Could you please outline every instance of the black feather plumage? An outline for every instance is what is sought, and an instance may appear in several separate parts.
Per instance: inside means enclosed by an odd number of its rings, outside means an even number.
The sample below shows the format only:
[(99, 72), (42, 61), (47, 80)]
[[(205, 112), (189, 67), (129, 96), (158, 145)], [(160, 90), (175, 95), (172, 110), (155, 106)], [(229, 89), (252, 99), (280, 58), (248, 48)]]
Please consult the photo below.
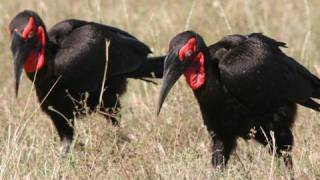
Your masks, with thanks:
[[(199, 104), (204, 122), (213, 140), (213, 149), (212, 162), (215, 168), (226, 164), (232, 151), (236, 146), (236, 139), (240, 137), (247, 139), (252, 138), (265, 145), (273, 141), (274, 136), (277, 155), (284, 156), (284, 162), (288, 168), (292, 170), (292, 161), (290, 153), (294, 141), (291, 129), (295, 119), (297, 104), (319, 111), (319, 104), (311, 98), (319, 98), (319, 79), (296, 61), (282, 52), (280, 47), (286, 47), (285, 43), (274, 40), (260, 33), (255, 33), (248, 35), (230, 35), (208, 47), (200, 35), (191, 31), (186, 31), (175, 36), (170, 43), (169, 53), (165, 62), (164, 79), (159, 101), (159, 111), (165, 97), (173, 84), (184, 71), (185, 76), (195, 73), (189, 84), (192, 88), (192, 80), (197, 81), (202, 54), (204, 55), (205, 83), (199, 88), (193, 88), (194, 94)], [(189, 71), (193, 68), (197, 71)]]
[[(149, 77), (162, 78), (163, 62), (164, 57), (160, 57), (156, 60), (146, 58), (151, 52), (149, 47), (130, 34), (117, 28), (101, 24), (74, 19), (70, 19), (58, 23), (52, 27), (49, 31), (42, 34), (45, 38), (44, 55), (45, 62), (43, 67), (37, 71), (26, 73), (30, 80), (35, 80), (35, 87), (39, 102), (42, 102), (41, 107), (51, 118), (60, 136), (62, 141), (66, 142), (65, 147), (67, 151), (73, 138), (73, 123), (74, 115), (83, 111), (84, 105), (89, 106), (91, 112), (98, 106), (103, 114), (115, 124), (118, 122), (115, 116), (120, 108), (119, 97), (125, 92), (127, 83), (126, 78), (139, 78)], [(39, 53), (40, 35), (39, 27), (46, 29), (44, 24), (41, 19), (35, 12), (29, 11), (23, 11), (13, 18), (9, 26), (10, 32), (18, 31), (13, 36), (26, 39), (30, 36), (37, 38), (34, 44), (30, 44), (31, 49), (21, 50), (33, 53)], [(101, 90), (105, 72), (106, 70), (105, 86)], [(17, 43), (13, 43), (12, 49), (19, 49)], [(99, 103), (100, 93), (103, 92), (101, 105)], [(19, 60), (31, 64), (24, 59)], [(32, 61), (39, 56), (29, 59)], [(27, 37), (23, 33), (29, 33)], [(38, 33), (39, 37), (33, 36)], [(106, 60), (108, 60), (108, 64), (106, 66)], [(151, 76), (154, 72), (156, 76)]]

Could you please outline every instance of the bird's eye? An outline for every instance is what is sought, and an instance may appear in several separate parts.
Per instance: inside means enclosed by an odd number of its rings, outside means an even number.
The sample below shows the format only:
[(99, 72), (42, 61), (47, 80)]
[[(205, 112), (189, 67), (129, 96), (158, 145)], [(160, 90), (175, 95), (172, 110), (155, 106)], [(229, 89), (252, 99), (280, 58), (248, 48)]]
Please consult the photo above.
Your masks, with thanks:
[(31, 31), (28, 35), (28, 39), (33, 38), (35, 34), (34, 31)]
[(193, 51), (187, 51), (185, 54), (186, 57), (189, 57), (193, 55)]
[(192, 56), (196, 53), (197, 49), (196, 44), (196, 40), (195, 38), (191, 38), (180, 48), (179, 53), (179, 58), (182, 62), (187, 56), (189, 60)]

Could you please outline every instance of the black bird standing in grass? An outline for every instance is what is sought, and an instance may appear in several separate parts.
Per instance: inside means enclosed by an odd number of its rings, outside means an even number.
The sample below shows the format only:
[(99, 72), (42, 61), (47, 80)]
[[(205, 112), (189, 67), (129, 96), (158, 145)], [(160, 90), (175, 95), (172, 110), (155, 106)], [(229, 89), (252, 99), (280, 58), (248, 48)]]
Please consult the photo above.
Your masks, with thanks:
[(236, 146), (236, 138), (241, 137), (246, 139), (252, 138), (265, 145), (275, 143), (275, 152), (284, 158), (285, 165), (292, 171), (292, 159), (290, 153), (293, 143), (293, 136), (291, 130), (294, 121), (297, 108), (296, 103), (319, 111), (320, 106), (310, 98), (320, 98), (320, 80), (292, 58), (284, 54), (279, 47), (285, 47), (285, 43), (278, 42), (259, 33), (254, 33), (247, 36), (237, 35), (231, 35), (212, 45), (207, 47), (202, 37), (194, 32), (188, 31), (176, 35), (171, 41), (165, 62), (163, 82), (158, 105), (158, 114), (169, 91), (183, 73), (187, 82), (192, 89), (199, 104), (204, 122), (213, 140), (213, 149), (212, 162), (214, 167), (225, 166), (232, 151)]
[[(75, 113), (81, 111), (84, 103), (92, 110), (99, 105), (100, 111), (115, 124), (118, 122), (114, 116), (120, 106), (118, 100), (118, 96), (124, 93), (126, 89), (126, 78), (135, 78), (142, 79), (148, 77), (162, 78), (164, 57), (146, 58), (152, 52), (147, 46), (131, 35), (126, 32), (116, 28), (92, 22), (88, 22), (79, 20), (67, 20), (60, 22), (55, 25), (47, 32), (44, 24), (40, 17), (34, 12), (26, 10), (15, 16), (10, 23), (9, 29), (11, 36), (11, 48), (14, 59), (15, 90), (17, 95), (22, 71), (23, 67), (29, 79), (34, 81), (37, 96), (42, 108), (51, 118), (58, 132), (61, 139), (64, 143), (64, 151), (67, 152), (72, 141), (74, 132), (73, 125), (73, 120)], [(111, 43), (107, 46), (107, 42)]]

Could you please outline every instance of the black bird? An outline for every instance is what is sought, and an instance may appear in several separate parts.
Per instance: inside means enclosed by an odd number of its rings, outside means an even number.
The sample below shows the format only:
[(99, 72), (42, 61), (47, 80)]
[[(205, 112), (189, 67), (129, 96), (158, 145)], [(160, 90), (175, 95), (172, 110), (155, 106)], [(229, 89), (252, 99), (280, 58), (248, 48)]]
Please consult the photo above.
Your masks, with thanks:
[(159, 97), (158, 114), (169, 91), (183, 73), (188, 84), (192, 89), (199, 104), (204, 122), (213, 140), (213, 147), (212, 162), (214, 167), (223, 167), (227, 164), (229, 157), (236, 145), (236, 138), (241, 137), (247, 139), (252, 138), (265, 145), (274, 143), (276, 153), (284, 158), (284, 162), (288, 169), (292, 170), (292, 158), (290, 154), (294, 141), (291, 129), (294, 122), (297, 108), (296, 103), (320, 111), (320, 105), (310, 98), (320, 98), (320, 80), (292, 58), (284, 54), (279, 47), (285, 47), (285, 43), (274, 40), (259, 33), (255, 33), (248, 35), (231, 35), (208, 47), (200, 35), (190, 30), (179, 34), (170, 41), (169, 50), (165, 62), (163, 82)]
[[(17, 95), (22, 71), (23, 67), (30, 80), (34, 81), (36, 91), (42, 110), (48, 114), (52, 120), (64, 145), (64, 151), (67, 152), (72, 141), (74, 132), (73, 125), (73, 121), (75, 114), (83, 112), (85, 103), (93, 111), (97, 105), (108, 120), (110, 118), (115, 125), (118, 120), (114, 117), (120, 107), (118, 100), (118, 96), (124, 93), (126, 89), (126, 78), (136, 78), (141, 79), (151, 77), (158, 78), (162, 78), (164, 57), (146, 58), (151, 52), (150, 48), (128, 33), (119, 29), (101, 24), (73, 19), (63, 21), (56, 24), (47, 32), (44, 24), (40, 17), (33, 11), (25, 10), (14, 17), (9, 25), (9, 29), (11, 36), (11, 48), (14, 60), (15, 90)], [(107, 46), (107, 42), (111, 43)]]

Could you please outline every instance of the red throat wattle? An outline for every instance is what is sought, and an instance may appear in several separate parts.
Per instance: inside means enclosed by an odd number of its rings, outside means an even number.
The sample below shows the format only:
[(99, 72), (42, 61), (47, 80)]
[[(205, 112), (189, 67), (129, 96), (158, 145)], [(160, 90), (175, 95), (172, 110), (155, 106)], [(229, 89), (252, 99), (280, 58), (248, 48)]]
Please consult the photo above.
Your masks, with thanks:
[(32, 49), (27, 56), (24, 67), (25, 71), (29, 73), (35, 72), (39, 70), (44, 66), (45, 58), (45, 47), (46, 41), (45, 32), (42, 26), (37, 27), (35, 24), (34, 19), (33, 17), (30, 17), (27, 25), (22, 33), (22, 37), (26, 40), (31, 32), (35, 33), (35, 36), (38, 42), (39, 44), (40, 42), (40, 50), (36, 50)]
[[(192, 61), (190, 66), (184, 71), (184, 75), (186, 79), (187, 82), (192, 89), (195, 90), (199, 89), (205, 82), (205, 76), (204, 59), (204, 55), (202, 52), (198, 52), (191, 61)], [(197, 48), (196, 39), (192, 38), (180, 49), (179, 54), (179, 60), (184, 61), (187, 54), (190, 54), (195, 52)]]

